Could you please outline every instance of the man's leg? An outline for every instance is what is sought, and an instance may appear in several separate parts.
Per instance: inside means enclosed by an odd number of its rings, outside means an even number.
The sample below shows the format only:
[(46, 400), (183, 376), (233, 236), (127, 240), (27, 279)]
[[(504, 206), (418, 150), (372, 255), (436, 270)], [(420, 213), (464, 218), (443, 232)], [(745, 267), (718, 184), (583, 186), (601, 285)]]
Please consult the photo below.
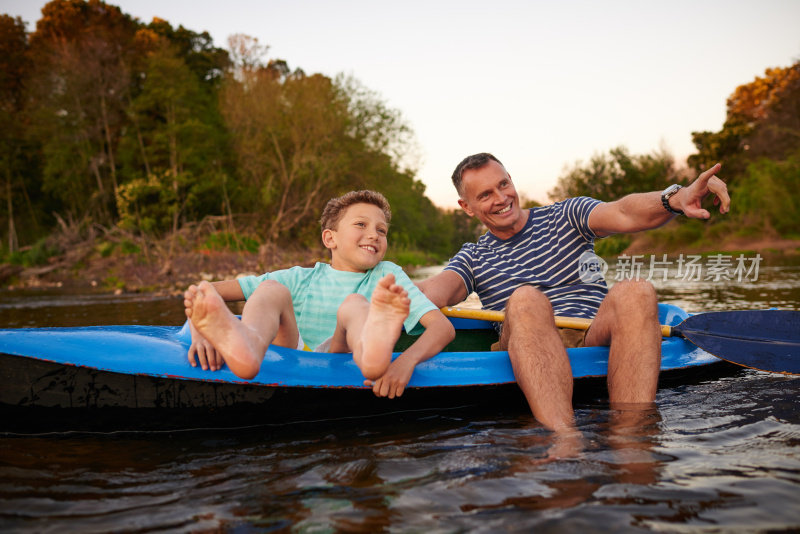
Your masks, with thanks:
[(241, 321), (236, 318), (210, 283), (202, 282), (197, 286), (192, 286), (185, 294), (186, 313), (196, 328), (214, 347), (222, 356), (229, 368), (238, 376), (249, 379), (257, 375), (268, 345), (272, 343), (294, 348), (297, 344), (299, 334), (294, 316), (290, 292), (286, 287), (274, 281), (264, 281), (247, 301), (244, 307)]
[(567, 354), (555, 325), (552, 307), (547, 297), (532, 286), (522, 286), (514, 292), (507, 302), (505, 319), (499, 347), (508, 350), (515, 377), (527, 400), (535, 418), (546, 427), (553, 430), (571, 429), (575, 426), (572, 405), (573, 378)]
[(379, 280), (369, 302), (362, 295), (354, 294), (348, 296), (338, 310), (337, 325), (330, 348), (331, 352), (352, 352), (354, 361), (367, 379), (375, 380), (383, 375), (391, 362), (393, 348), (402, 331), (403, 323), (409, 314), (410, 300), (405, 289), (395, 283), (394, 275), (390, 274)]
[(655, 400), (661, 357), (661, 334), (658, 319), (657, 296), (654, 288), (649, 282), (637, 280), (620, 282), (613, 286), (599, 308), (585, 341), (586, 346), (610, 346), (608, 377), (609, 398), (612, 405), (618, 404), (651, 403)]

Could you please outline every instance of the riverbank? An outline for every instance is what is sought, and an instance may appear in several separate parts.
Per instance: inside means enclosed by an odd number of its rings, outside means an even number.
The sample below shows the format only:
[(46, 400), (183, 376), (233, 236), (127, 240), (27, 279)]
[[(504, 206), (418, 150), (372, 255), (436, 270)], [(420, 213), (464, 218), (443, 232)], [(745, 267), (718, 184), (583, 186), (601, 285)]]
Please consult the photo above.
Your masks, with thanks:
[[(140, 252), (128, 254), (116, 253), (105, 257), (92, 249), (73, 248), (67, 253), (50, 258), (46, 265), (29, 267), (7, 264), (0, 265), (0, 286), (8, 289), (46, 287), (82, 288), (119, 293), (135, 292), (179, 295), (191, 284), (201, 280), (213, 281), (231, 279), (243, 274), (257, 274), (298, 265), (311, 267), (318, 261), (329, 261), (326, 249), (291, 249), (262, 246), (258, 252), (206, 250), (179, 252), (164, 260), (157, 257), (147, 257)], [(627, 255), (642, 254), (704, 254), (720, 252), (751, 252), (763, 255), (800, 256), (800, 239), (786, 239), (778, 237), (731, 237), (718, 244), (701, 246), (683, 246), (667, 249), (646, 233), (636, 237), (622, 253)]]
[(773, 254), (791, 256), (800, 255), (800, 239), (789, 239), (778, 236), (768, 236), (764, 235), (756, 237), (730, 236), (725, 238), (718, 242), (708, 242), (703, 244), (666, 246), (647, 234), (642, 234), (637, 236), (623, 252), (628, 255), (639, 254), (654, 254), (664, 253), (672, 255), (683, 254), (699, 254), (745, 252), (758, 253), (762, 255), (769, 255)]
[(91, 253), (79, 258), (69, 254), (51, 258), (47, 265), (26, 268), (15, 265), (0, 265), (0, 284), (8, 289), (45, 287), (84, 288), (100, 289), (115, 293), (140, 292), (167, 294), (180, 294), (191, 284), (202, 280), (213, 281), (231, 279), (243, 274), (259, 274), (296, 265), (311, 266), (318, 261), (327, 261), (324, 249), (287, 250), (274, 247), (262, 247), (258, 253), (221, 251), (180, 252), (165, 260), (158, 258), (147, 258), (140, 253), (132, 254), (116, 254), (106, 257)]

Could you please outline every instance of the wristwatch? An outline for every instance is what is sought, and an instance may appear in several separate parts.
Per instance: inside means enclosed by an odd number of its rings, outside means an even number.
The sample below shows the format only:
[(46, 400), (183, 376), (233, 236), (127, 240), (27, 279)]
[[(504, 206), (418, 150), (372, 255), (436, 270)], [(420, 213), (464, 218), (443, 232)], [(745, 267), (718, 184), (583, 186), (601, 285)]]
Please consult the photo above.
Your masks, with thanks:
[(667, 211), (673, 214), (678, 215), (683, 215), (685, 212), (678, 210), (672, 208), (669, 203), (669, 199), (679, 191), (683, 187), (678, 184), (673, 184), (668, 187), (662, 192), (661, 197), (662, 204)]

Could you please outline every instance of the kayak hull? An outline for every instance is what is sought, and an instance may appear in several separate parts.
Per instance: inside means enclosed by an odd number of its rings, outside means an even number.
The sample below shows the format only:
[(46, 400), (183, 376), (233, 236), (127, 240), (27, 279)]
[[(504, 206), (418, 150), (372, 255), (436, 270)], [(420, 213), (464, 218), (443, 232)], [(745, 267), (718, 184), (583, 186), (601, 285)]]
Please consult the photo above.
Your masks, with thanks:
[[(238, 378), (226, 368), (212, 372), (189, 366), (186, 356), (190, 340), (187, 326), (104, 326), (65, 328), (0, 329), (0, 403), (5, 429), (11, 424), (46, 419), (55, 412), (58, 419), (70, 412), (91, 412), (91, 421), (96, 422), (99, 410), (120, 410), (144, 413), (189, 412), (226, 414), (226, 423), (246, 424), (257, 419), (252, 414), (265, 411), (275, 421), (314, 419), (333, 411), (333, 415), (374, 414), (401, 409), (420, 409), (482, 401), (494, 395), (505, 402), (521, 402), (507, 352), (486, 350), (497, 335), (489, 322), (451, 318), (458, 331), (457, 340), (437, 356), (417, 366), (401, 402), (377, 398), (363, 384), (364, 379), (349, 354), (321, 354), (270, 346), (259, 374), (252, 381)], [(708, 365), (720, 361), (680, 338), (667, 338), (662, 343), (662, 371), (668, 371)], [(604, 377), (607, 369), (608, 348), (594, 347), (567, 350), (575, 378)], [(674, 306), (660, 305), (662, 323), (677, 324), (688, 315)], [(242, 422), (229, 415), (244, 415)]]

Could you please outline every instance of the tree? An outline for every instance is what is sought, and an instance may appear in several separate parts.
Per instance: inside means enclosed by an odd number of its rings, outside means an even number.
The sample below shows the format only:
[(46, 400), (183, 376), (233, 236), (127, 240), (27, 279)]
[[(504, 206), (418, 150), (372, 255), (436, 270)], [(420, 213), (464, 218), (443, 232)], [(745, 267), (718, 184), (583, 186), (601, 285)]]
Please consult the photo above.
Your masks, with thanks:
[(689, 165), (699, 171), (719, 162), (724, 162), (726, 175), (729, 179), (729, 184), (734, 183), (745, 171), (747, 164), (761, 156), (782, 158), (800, 146), (800, 76), (800, 61), (789, 67), (766, 69), (764, 76), (737, 87), (727, 101), (727, 118), (720, 132), (692, 132), (692, 139), (699, 152), (687, 158)]
[(138, 24), (118, 8), (97, 0), (54, 0), (42, 8), (42, 17), (29, 41), (35, 65), (32, 82), (33, 109), (38, 137), (42, 143), (44, 159), (44, 190), (60, 199), (70, 216), (78, 217), (90, 213), (102, 221), (111, 222), (116, 191), (119, 184), (117, 173), (117, 146), (121, 131), (125, 124), (125, 109), (129, 99), (128, 90), (137, 52), (132, 43)]
[(173, 45), (176, 55), (182, 58), (191, 72), (197, 77), (198, 81), (210, 88), (216, 88), (223, 78), (226, 70), (230, 65), (230, 58), (228, 53), (225, 49), (214, 46), (213, 40), (208, 32), (197, 33), (181, 26), (174, 28), (166, 21), (155, 17), (152, 22), (148, 25), (148, 29), (160, 36), (165, 38)]
[(21, 204), (20, 199), (24, 198), (30, 203), (23, 178), (27, 168), (25, 157), (29, 149), (25, 141), (24, 125), (26, 121), (23, 112), (24, 108), (25, 86), (30, 69), (30, 63), (27, 55), (28, 41), (24, 23), (20, 17), (14, 18), (7, 15), (0, 15), (0, 178), (2, 185), (0, 193), (5, 199), (3, 205), (8, 226), (7, 239), (8, 251), (15, 252), (19, 247), (19, 243), (14, 206)]
[[(217, 192), (222, 169), (220, 124), (214, 106), (213, 95), (194, 74), (180, 55), (177, 47), (162, 36), (149, 36), (147, 30), (140, 30), (139, 39), (150, 43), (142, 76), (144, 80), (138, 94), (127, 109), (132, 124), (121, 146), (126, 182), (118, 187), (117, 206), (124, 224), (152, 232), (177, 231), (185, 211), (199, 201), (199, 197), (208, 192)], [(154, 193), (159, 202), (152, 203)]]
[(682, 181), (673, 157), (663, 149), (647, 155), (631, 155), (626, 147), (616, 147), (607, 154), (597, 154), (585, 165), (579, 161), (559, 178), (556, 187), (548, 193), (551, 199), (558, 200), (579, 196), (589, 196), (605, 201), (612, 201), (632, 193), (664, 189), (669, 184)]
[(389, 143), (398, 125), (389, 112), (379, 117), (374, 100), (358, 98), (364, 94), (353, 94), (354, 83), (343, 84), (320, 74), (307, 75), (299, 70), (291, 72), (283, 61), (265, 62), (266, 49), (254, 39), (244, 36), (235, 36), (230, 43), (234, 66), (223, 85), (220, 101), (221, 111), (232, 137), (246, 202), (250, 198), (249, 211), (262, 213), (264, 218), (264, 237), (272, 243), (280, 236), (303, 234), (303, 228), (316, 227), (317, 216), (325, 202), (343, 188), (352, 189), (371, 183), (369, 177), (381, 163), (391, 166), (391, 158), (382, 151)]
[(797, 192), (797, 187), (800, 182), (800, 149), (796, 153), (783, 160), (761, 158), (748, 166), (736, 192), (741, 222), (750, 227), (758, 229), (761, 236), (772, 230), (786, 237), (796, 239), (800, 236), (797, 222), (800, 218), (800, 197)]
[(800, 60), (781, 72), (780, 80), (770, 95), (768, 108), (759, 122), (755, 125), (753, 133), (748, 140), (749, 144), (748, 150), (752, 158), (784, 159), (800, 150)]

